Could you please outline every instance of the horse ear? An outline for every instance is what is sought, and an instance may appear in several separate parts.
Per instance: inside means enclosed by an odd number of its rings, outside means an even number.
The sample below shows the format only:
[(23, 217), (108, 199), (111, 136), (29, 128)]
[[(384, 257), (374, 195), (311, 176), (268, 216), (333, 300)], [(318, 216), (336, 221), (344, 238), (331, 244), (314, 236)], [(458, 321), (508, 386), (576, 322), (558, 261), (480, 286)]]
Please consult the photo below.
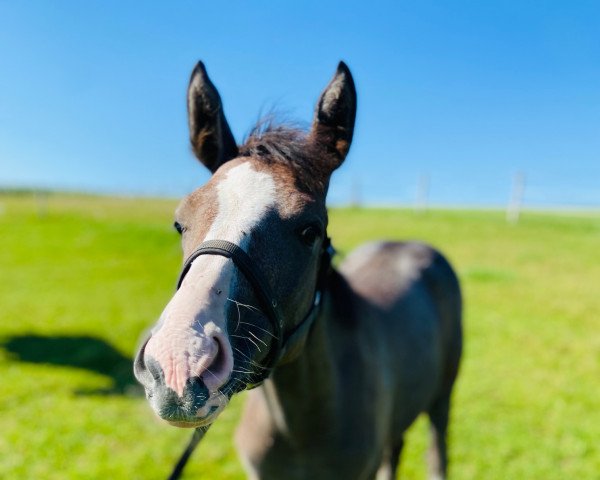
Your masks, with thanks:
[(340, 62), (333, 78), (321, 95), (317, 105), (311, 132), (313, 139), (325, 147), (330, 153), (330, 167), (331, 171), (339, 167), (344, 160), (349, 150), (353, 135), (357, 103), (355, 85), (350, 71), (344, 62)]
[(238, 150), (232, 133), (224, 115), (220, 95), (209, 78), (203, 63), (199, 61), (192, 73), (189, 84), (187, 99), (189, 129), (192, 148), (197, 158), (213, 173), (225, 162), (237, 156)]

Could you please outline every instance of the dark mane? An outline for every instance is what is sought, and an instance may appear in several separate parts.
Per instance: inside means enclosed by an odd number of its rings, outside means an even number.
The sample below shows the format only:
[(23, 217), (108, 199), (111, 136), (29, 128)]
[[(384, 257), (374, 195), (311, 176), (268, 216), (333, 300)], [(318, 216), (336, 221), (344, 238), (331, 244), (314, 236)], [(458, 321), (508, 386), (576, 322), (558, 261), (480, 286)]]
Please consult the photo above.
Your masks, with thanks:
[(323, 163), (315, 160), (327, 154), (326, 149), (310, 138), (309, 133), (305, 130), (291, 123), (277, 122), (270, 116), (265, 119), (259, 120), (250, 132), (243, 145), (239, 146), (239, 155), (256, 158), (268, 165), (281, 165), (290, 168), (294, 173), (297, 185), (302, 190), (312, 192), (316, 190), (323, 191), (326, 186), (328, 174), (322, 167)]

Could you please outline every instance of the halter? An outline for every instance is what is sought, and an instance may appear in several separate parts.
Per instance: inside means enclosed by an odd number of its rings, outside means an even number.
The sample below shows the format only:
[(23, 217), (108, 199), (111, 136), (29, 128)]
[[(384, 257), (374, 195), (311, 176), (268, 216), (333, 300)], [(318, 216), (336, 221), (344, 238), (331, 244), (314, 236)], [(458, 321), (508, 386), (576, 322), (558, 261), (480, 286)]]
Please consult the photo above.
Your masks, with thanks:
[[(327, 235), (323, 243), (315, 291), (312, 304), (308, 312), (301, 322), (283, 335), (283, 318), (278, 307), (278, 303), (272, 293), (267, 282), (253, 260), (238, 245), (222, 240), (209, 240), (202, 243), (185, 261), (178, 279), (177, 286), (178, 290), (191, 267), (192, 262), (201, 255), (218, 255), (230, 258), (251, 284), (262, 307), (273, 328), (274, 344), (268, 354), (265, 368), (261, 369), (263, 373), (252, 374), (247, 381), (246, 388), (251, 389), (261, 385), (276, 365), (290, 361), (297, 355), (313, 324), (319, 313), (321, 301), (331, 264), (331, 260), (335, 252)], [(169, 480), (175, 480), (179, 479), (184, 468), (191, 455), (204, 436), (210, 425), (196, 428), (189, 443), (169, 476)]]
[(177, 289), (179, 289), (194, 260), (202, 255), (219, 255), (231, 259), (237, 267), (244, 275), (251, 285), (258, 299), (263, 312), (270, 321), (273, 331), (274, 342), (267, 356), (265, 364), (260, 373), (251, 374), (246, 383), (246, 388), (251, 389), (261, 385), (277, 364), (290, 360), (289, 356), (295, 354), (302, 342), (306, 337), (320, 310), (321, 299), (334, 250), (327, 236), (322, 247), (319, 270), (312, 305), (302, 321), (289, 331), (284, 333), (283, 318), (279, 309), (278, 303), (261, 271), (256, 264), (240, 246), (224, 240), (209, 240), (202, 243), (184, 262), (177, 284)]

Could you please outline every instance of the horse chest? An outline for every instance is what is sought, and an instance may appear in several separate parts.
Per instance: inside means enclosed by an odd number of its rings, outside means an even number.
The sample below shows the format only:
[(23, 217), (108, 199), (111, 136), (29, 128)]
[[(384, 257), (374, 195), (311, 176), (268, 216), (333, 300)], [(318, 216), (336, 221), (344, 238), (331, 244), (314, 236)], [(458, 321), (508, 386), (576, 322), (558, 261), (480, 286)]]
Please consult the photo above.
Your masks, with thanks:
[(376, 448), (364, 437), (360, 439), (348, 437), (331, 440), (332, 435), (323, 435), (316, 430), (315, 434), (310, 444), (298, 445), (281, 435), (275, 434), (265, 442), (263, 438), (263, 449), (257, 450), (255, 445), (249, 448), (241, 447), (239, 452), (250, 478), (257, 480), (279, 480), (283, 478), (290, 480), (328, 480), (332, 478), (343, 478), (349, 480), (360, 480), (372, 478), (381, 460), (382, 449)]
[(380, 462), (386, 436), (373, 411), (365, 412), (355, 412), (352, 416), (347, 409), (326, 413), (326, 408), (317, 414), (302, 414), (291, 421), (290, 428), (292, 432), (284, 434), (276, 423), (277, 412), (273, 411), (260, 395), (251, 392), (246, 407), (242, 421), (238, 428), (236, 439), (237, 447), (250, 478), (263, 480), (288, 479), (330, 479), (336, 477), (352, 480), (370, 479)]

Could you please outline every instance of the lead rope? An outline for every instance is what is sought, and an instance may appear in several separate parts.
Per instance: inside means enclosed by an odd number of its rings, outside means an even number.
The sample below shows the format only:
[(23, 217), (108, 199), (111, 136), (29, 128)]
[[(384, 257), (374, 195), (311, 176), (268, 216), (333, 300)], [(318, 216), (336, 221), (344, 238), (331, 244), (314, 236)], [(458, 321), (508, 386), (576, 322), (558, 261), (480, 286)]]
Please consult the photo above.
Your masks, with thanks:
[(210, 426), (210, 425), (204, 427), (200, 427), (196, 428), (190, 440), (188, 445), (184, 451), (180, 458), (176, 464), (171, 474), (168, 478), (168, 480), (177, 480), (180, 478), (184, 468), (193, 452), (197, 446), (203, 438)]

